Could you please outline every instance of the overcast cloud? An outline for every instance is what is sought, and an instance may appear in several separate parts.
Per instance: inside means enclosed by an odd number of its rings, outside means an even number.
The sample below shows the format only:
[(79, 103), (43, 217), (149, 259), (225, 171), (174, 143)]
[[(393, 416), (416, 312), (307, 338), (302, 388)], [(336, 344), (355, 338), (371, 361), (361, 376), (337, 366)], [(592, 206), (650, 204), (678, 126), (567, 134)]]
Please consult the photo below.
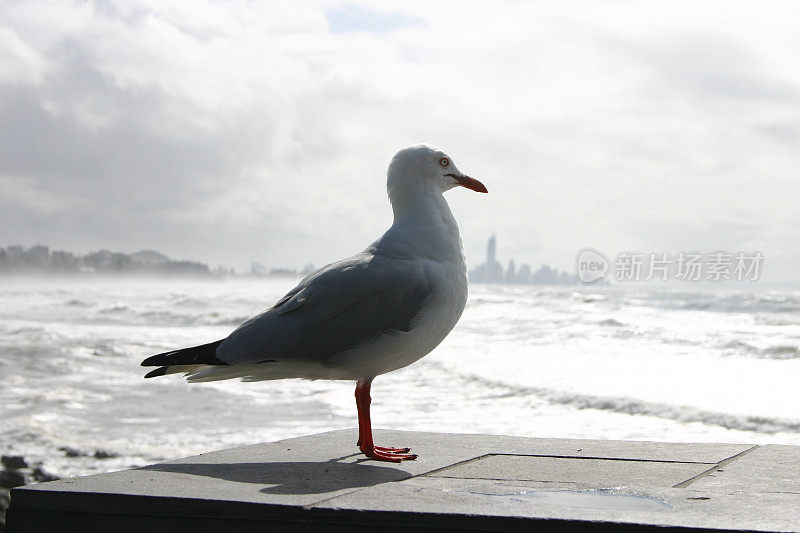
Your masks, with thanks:
[(385, 195), (385, 168), (396, 149), (423, 141), (447, 150), (461, 168), (489, 186), (489, 196), (459, 190), (448, 193), (472, 266), (483, 260), (485, 239), (496, 233), (500, 258), (572, 269), (576, 252), (587, 245), (606, 252), (761, 251), (765, 256), (765, 279), (797, 282), (800, 257), (800, 8), (796, 2), (414, 2), (392, 3), (332, 2), (61, 2), (26, 0), (0, 3), (0, 245), (41, 243), (74, 251), (158, 249), (172, 256), (246, 268), (252, 260), (275, 266), (321, 265), (363, 248), (389, 225), (392, 216)]

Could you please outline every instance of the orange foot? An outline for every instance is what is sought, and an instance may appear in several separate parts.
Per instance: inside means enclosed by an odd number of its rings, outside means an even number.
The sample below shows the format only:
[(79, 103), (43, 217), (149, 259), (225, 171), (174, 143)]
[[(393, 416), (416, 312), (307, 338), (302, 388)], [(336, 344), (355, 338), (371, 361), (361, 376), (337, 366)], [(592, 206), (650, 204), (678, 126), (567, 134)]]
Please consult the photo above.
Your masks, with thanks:
[(371, 446), (361, 445), (361, 451), (369, 458), (375, 460), (389, 462), (394, 462), (398, 463), (404, 460), (413, 460), (417, 458), (417, 455), (413, 454), (407, 454), (410, 450), (410, 448), (399, 448), (376, 446)]

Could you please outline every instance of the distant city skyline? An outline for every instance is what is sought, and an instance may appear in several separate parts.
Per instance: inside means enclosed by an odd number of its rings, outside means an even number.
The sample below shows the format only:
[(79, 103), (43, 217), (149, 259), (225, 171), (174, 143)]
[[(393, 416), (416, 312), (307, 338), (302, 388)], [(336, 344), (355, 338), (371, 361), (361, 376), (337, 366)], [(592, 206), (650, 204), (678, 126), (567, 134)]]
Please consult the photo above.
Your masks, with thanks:
[[(150, 249), (129, 253), (101, 249), (82, 254), (64, 250), (52, 249), (47, 245), (37, 244), (28, 247), (18, 244), (0, 245), (0, 274), (24, 274), (28, 273), (59, 274), (143, 274), (205, 276), (303, 276), (316, 271), (314, 263), (306, 263), (300, 268), (289, 265), (265, 265), (256, 261), (251, 262), (249, 268), (239, 269), (225, 265), (209, 265), (200, 258), (174, 260), (162, 252)], [(497, 238), (493, 235), (488, 239), (486, 261), (469, 270), (471, 281), (478, 283), (543, 284), (574, 284), (578, 282), (575, 275), (542, 264), (534, 273), (528, 264), (522, 264), (517, 271), (514, 259), (510, 259), (505, 270), (497, 258)]]
[(523, 262), (517, 270), (514, 258), (508, 259), (507, 267), (504, 269), (501, 262), (497, 260), (497, 239), (493, 234), (488, 240), (487, 244), (486, 261), (470, 271), (470, 280), (479, 283), (524, 284), (569, 285), (573, 285), (578, 283), (577, 275), (556, 269), (547, 265), (540, 265), (536, 271), (532, 271), (529, 264)]

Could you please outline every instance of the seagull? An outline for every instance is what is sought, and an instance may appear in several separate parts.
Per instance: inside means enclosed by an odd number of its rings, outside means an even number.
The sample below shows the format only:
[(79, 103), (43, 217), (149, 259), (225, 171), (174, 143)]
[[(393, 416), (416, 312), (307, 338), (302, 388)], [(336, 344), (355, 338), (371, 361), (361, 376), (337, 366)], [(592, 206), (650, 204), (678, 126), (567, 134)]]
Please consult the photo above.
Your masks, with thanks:
[(401, 149), (392, 159), (387, 170), (387, 190), (394, 217), (390, 228), (362, 252), (324, 267), (309, 275), (269, 309), (243, 323), (225, 339), (155, 355), (144, 360), (141, 366), (159, 366), (144, 378), (183, 373), (189, 382), (207, 382), (241, 377), (244, 382), (293, 378), (356, 381), (355, 394), (359, 425), (358, 449), (370, 459), (391, 462), (416, 459), (409, 449), (374, 445), (370, 417), (370, 385), (376, 376), (411, 365), (437, 347), (458, 322), (467, 301), (467, 266), (458, 226), (442, 193), (459, 186), (481, 193), (489, 192), (481, 182), (462, 173), (447, 154), (430, 145), (416, 145)]

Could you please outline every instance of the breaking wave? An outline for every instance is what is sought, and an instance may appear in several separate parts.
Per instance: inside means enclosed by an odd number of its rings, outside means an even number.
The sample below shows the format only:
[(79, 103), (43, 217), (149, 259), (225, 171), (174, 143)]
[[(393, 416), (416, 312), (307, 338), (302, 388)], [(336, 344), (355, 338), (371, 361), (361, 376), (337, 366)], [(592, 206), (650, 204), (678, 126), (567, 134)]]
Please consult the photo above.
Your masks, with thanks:
[(783, 433), (800, 433), (800, 421), (787, 419), (733, 414), (702, 409), (690, 406), (675, 405), (623, 397), (589, 395), (541, 387), (528, 387), (512, 385), (501, 381), (488, 379), (477, 375), (456, 372), (433, 360), (428, 364), (446, 373), (451, 379), (455, 377), (466, 382), (479, 384), (483, 387), (496, 391), (500, 390), (503, 397), (534, 397), (549, 403), (568, 406), (578, 409), (593, 409), (631, 415), (650, 416), (685, 423), (700, 423), (728, 429), (768, 434)]

